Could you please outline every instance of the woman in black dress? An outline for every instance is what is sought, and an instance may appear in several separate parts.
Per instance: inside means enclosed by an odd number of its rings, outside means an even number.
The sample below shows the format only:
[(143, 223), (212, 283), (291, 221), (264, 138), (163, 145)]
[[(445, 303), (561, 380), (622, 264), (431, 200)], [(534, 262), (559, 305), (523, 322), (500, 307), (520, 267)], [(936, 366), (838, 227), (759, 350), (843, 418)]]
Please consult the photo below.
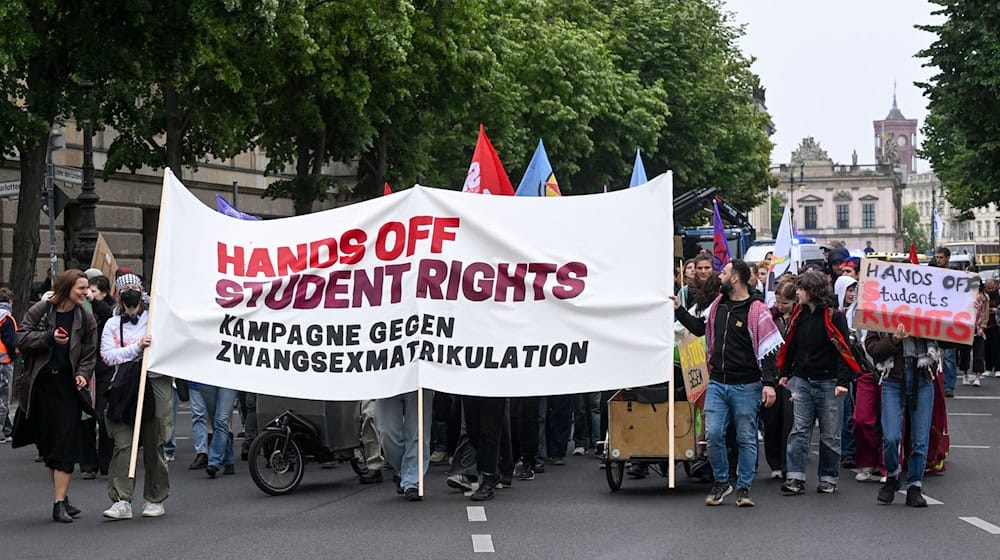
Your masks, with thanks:
[(90, 285), (82, 270), (72, 269), (64, 272), (56, 280), (53, 294), (49, 299), (38, 302), (28, 310), (17, 332), (18, 348), (25, 357), (26, 367), (17, 384), (18, 401), (26, 412), (18, 417), (25, 425), (15, 428), (15, 447), (35, 443), (50, 472), (54, 488), (53, 520), (68, 523), (81, 512), (69, 502), (67, 494), (74, 465), (81, 459), (82, 412), (94, 413), (80, 390), (88, 385), (96, 362), (98, 335), (94, 318), (81, 307)]

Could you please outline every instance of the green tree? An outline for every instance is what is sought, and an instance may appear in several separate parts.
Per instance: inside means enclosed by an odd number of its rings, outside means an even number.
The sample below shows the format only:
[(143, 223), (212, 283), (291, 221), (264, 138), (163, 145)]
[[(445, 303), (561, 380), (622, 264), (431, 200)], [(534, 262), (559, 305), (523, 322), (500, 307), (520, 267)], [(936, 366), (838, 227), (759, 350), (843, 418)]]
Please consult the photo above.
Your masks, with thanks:
[(104, 30), (116, 38), (116, 48), (93, 60), (94, 73), (106, 78), (99, 88), (105, 122), (115, 129), (117, 136), (109, 148), (105, 172), (110, 173), (125, 167), (133, 171), (143, 166), (155, 168), (170, 167), (175, 176), (182, 177), (184, 165), (195, 167), (209, 155), (223, 160), (251, 148), (257, 128), (256, 95), (263, 79), (256, 71), (256, 52), (268, 47), (274, 38), (276, 21), (289, 33), (301, 28), (302, 22), (294, 16), (301, 13), (302, 0), (179, 0), (168, 2), (138, 2), (122, 6), (120, 28)]
[(488, 0), (421, 0), (413, 2), (413, 11), (409, 19), (412, 30), (406, 54), (406, 63), (394, 65), (369, 74), (372, 84), (372, 94), (365, 108), (375, 128), (375, 136), (363, 152), (359, 161), (359, 181), (355, 195), (364, 198), (381, 195), (383, 182), (388, 181), (397, 189), (417, 182), (446, 187), (460, 186), (469, 162), (462, 154), (471, 154), (478, 122), (486, 122), (492, 138), (499, 131), (508, 129), (508, 111), (496, 109), (505, 103), (498, 61), (492, 47), (494, 30), (487, 19)]
[(43, 193), (49, 132), (79, 101), (78, 78), (84, 61), (97, 55), (103, 42), (96, 31), (115, 9), (108, 1), (49, 0), (44, 2), (7, 1), (0, 3), (0, 53), (0, 152), (5, 157), (18, 157), (20, 165), (20, 187), (13, 239), (13, 256), (9, 280), (15, 299), (15, 314), (19, 317), (28, 306), (40, 243), (39, 234), (41, 199)]
[(323, 168), (330, 161), (353, 161), (375, 135), (372, 104), (377, 95), (392, 95), (373, 91), (373, 76), (405, 64), (411, 30), (409, 19), (413, 7), (406, 0), (384, 0), (377, 2), (330, 1), (307, 4), (302, 14), (306, 23), (302, 31), (283, 35), (259, 62), (265, 73), (268, 86), (262, 93), (258, 103), (260, 114), (259, 143), (268, 151), (268, 173), (281, 173), (290, 165), (294, 170), (294, 178), (274, 182), (265, 193), (271, 198), (291, 198), (296, 215), (310, 212), (314, 202), (328, 197), (335, 186), (323, 175)]
[(778, 230), (779, 230), (784, 211), (784, 205), (781, 199), (776, 196), (772, 196), (770, 200), (770, 219), (772, 234), (776, 239)]
[(924, 251), (930, 248), (930, 243), (926, 229), (920, 222), (920, 214), (916, 204), (912, 203), (903, 208), (902, 223), (902, 230), (900, 233), (904, 243), (904, 249), (908, 250), (911, 244), (915, 244), (918, 251)]
[(657, 144), (647, 160), (653, 169), (672, 169), (675, 174), (675, 187), (678, 193), (697, 187), (715, 186), (724, 198), (739, 208), (748, 209), (756, 205), (776, 180), (768, 169), (772, 145), (764, 130), (768, 115), (756, 110), (751, 91), (760, 81), (750, 70), (751, 61), (740, 52), (737, 42), (743, 32), (726, 17), (720, 0), (677, 0), (669, 3), (652, 0), (601, 0), (596, 2), (610, 18), (610, 47), (624, 71), (637, 71), (641, 83), (647, 86), (658, 84), (666, 91), (669, 113)]
[(927, 59), (927, 65), (936, 68), (937, 72), (928, 83), (919, 83), (929, 100), (929, 114), (923, 128), (924, 139), (921, 155), (928, 159), (945, 186), (948, 201), (957, 208), (967, 210), (1000, 200), (1000, 52), (996, 47), (1000, 40), (1000, 4), (951, 0), (931, 0), (941, 8), (935, 13), (946, 18), (942, 24), (919, 27), (936, 35), (936, 41), (917, 55)]

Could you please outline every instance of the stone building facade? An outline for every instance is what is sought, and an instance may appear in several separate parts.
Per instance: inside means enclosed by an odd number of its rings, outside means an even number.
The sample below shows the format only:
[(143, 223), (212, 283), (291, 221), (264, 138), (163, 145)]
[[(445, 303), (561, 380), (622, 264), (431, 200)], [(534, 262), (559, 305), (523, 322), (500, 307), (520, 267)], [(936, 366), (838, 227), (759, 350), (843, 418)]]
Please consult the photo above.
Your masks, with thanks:
[[(104, 180), (102, 171), (106, 158), (107, 149), (116, 136), (113, 130), (98, 132), (93, 138), (96, 192), (100, 198), (96, 210), (97, 229), (105, 238), (120, 265), (127, 266), (147, 277), (151, 276), (159, 214), (159, 206), (163, 171), (144, 168), (134, 173), (125, 172), (115, 173)], [(238, 199), (236, 205), (245, 212), (268, 218), (290, 216), (294, 214), (291, 201), (266, 199), (261, 196), (271, 182), (289, 177), (293, 170), (289, 167), (287, 175), (264, 175), (269, 158), (261, 151), (251, 151), (227, 160), (210, 160), (200, 163), (196, 169), (183, 168), (182, 182), (208, 206), (215, 208), (215, 194), (221, 194), (233, 202), (234, 183), (238, 184)], [(80, 209), (75, 200), (82, 190), (79, 185), (57, 183), (58, 187), (70, 198), (70, 202), (56, 219), (56, 233), (57, 273), (69, 266), (89, 267), (89, 263), (77, 263), (72, 258), (80, 224)], [(0, 198), (0, 283), (6, 285), (9, 280), (13, 250), (13, 230), (17, 214), (17, 197)], [(83, 135), (70, 120), (62, 129), (66, 139), (66, 149), (54, 151), (52, 158), (56, 165), (81, 167)], [(48, 267), (49, 233), (47, 216), (41, 217), (40, 250), (36, 263), (36, 281), (43, 281)], [(18, 160), (0, 161), (0, 182), (19, 181)], [(324, 169), (324, 173), (347, 182), (354, 180), (354, 170), (341, 164), (333, 164)], [(324, 203), (315, 203), (314, 211), (332, 207), (345, 198), (341, 196)]]
[(891, 166), (882, 164), (860, 165), (855, 161), (850, 165), (835, 164), (814, 138), (807, 137), (792, 154), (789, 163), (780, 165), (775, 171), (780, 183), (774, 194), (786, 205), (791, 200), (793, 228), (798, 236), (815, 238), (818, 244), (841, 242), (850, 249), (863, 249), (869, 240), (876, 251), (898, 251), (901, 219), (900, 203), (903, 186), (900, 175)]
[(963, 212), (951, 206), (947, 200), (945, 187), (932, 171), (910, 175), (904, 194), (904, 206), (915, 204), (920, 214), (921, 224), (926, 230), (930, 239), (933, 221), (932, 214), (935, 204), (941, 218), (941, 230), (935, 241), (939, 245), (952, 242), (973, 241), (980, 243), (1000, 243), (1000, 212), (994, 203), (977, 208), (970, 212)]

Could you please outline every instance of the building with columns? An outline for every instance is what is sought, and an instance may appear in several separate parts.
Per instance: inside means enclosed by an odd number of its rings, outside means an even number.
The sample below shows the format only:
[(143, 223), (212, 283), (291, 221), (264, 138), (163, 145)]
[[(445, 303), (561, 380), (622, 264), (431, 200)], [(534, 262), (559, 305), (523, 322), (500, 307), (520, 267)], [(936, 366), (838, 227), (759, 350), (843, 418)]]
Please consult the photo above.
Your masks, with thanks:
[(774, 194), (786, 205), (791, 200), (793, 228), (798, 236), (815, 238), (821, 244), (843, 243), (849, 249), (863, 249), (869, 241), (876, 251), (896, 251), (900, 244), (898, 233), (901, 223), (900, 198), (902, 191), (901, 177), (891, 166), (883, 164), (859, 165), (855, 157), (851, 165), (836, 164), (812, 137), (806, 137), (791, 155), (789, 163), (782, 164), (775, 170), (780, 183)]

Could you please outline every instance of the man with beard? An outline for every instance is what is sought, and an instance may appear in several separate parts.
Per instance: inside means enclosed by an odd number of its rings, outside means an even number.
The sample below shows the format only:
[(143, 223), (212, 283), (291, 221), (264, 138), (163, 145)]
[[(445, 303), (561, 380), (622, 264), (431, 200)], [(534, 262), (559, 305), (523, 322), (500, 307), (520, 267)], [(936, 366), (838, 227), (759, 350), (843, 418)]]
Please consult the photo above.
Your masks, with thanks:
[(720, 276), (722, 292), (709, 307), (706, 319), (693, 317), (674, 299), (677, 318), (694, 336), (705, 336), (710, 378), (705, 401), (705, 423), (709, 457), (716, 480), (706, 500), (706, 505), (720, 505), (725, 497), (733, 491), (725, 439), (727, 427), (731, 418), (735, 425), (739, 450), (737, 472), (737, 506), (748, 507), (755, 505), (749, 494), (757, 463), (758, 412), (761, 402), (768, 408), (775, 402), (776, 352), (783, 341), (760, 292), (751, 293), (748, 288), (751, 277), (750, 267), (741, 260), (732, 260), (723, 270)]

